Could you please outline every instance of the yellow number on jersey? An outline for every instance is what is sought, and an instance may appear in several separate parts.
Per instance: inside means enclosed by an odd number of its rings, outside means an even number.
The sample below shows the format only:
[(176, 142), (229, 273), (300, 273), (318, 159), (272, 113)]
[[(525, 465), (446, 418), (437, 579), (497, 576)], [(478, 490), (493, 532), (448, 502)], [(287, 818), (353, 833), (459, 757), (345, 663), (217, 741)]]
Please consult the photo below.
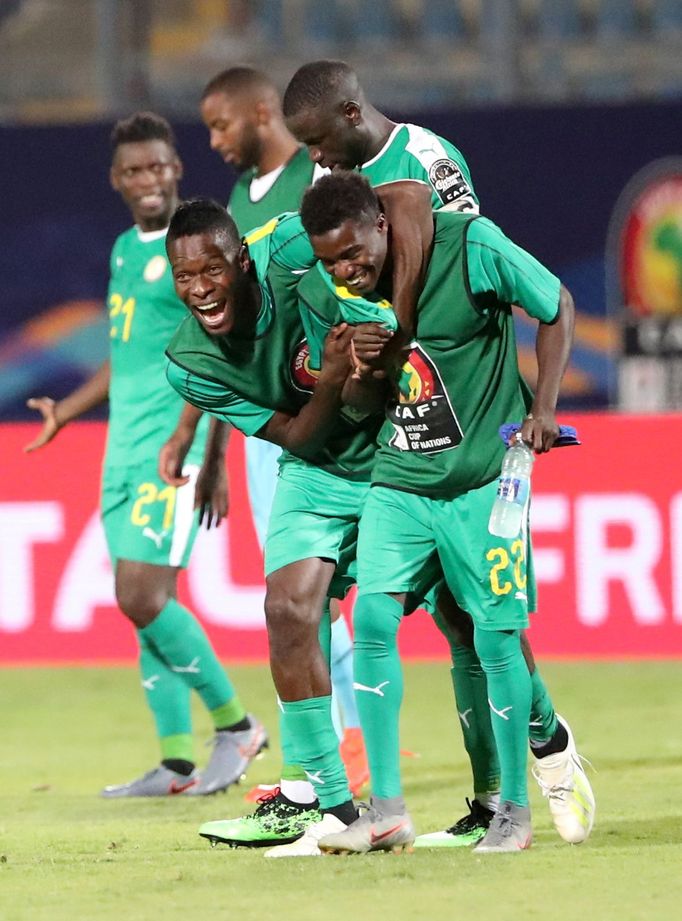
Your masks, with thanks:
[[(131, 328), (135, 307), (135, 298), (129, 298), (124, 302), (122, 297), (117, 293), (113, 293), (110, 298), (110, 319), (113, 320), (123, 314), (123, 324), (121, 337), (121, 341), (126, 342), (130, 339)], [(111, 323), (110, 332), (110, 338), (117, 338), (119, 333), (119, 325)]]

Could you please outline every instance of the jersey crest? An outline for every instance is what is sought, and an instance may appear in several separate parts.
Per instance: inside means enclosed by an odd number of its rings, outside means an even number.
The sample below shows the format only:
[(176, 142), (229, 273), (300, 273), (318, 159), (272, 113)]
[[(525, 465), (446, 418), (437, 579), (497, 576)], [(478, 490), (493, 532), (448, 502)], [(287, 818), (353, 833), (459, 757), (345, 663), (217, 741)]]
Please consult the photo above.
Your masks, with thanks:
[(319, 377), (319, 372), (310, 367), (310, 356), (309, 347), (307, 342), (304, 338), (297, 345), (291, 358), (290, 368), (292, 381), (297, 390), (307, 393), (312, 393)]

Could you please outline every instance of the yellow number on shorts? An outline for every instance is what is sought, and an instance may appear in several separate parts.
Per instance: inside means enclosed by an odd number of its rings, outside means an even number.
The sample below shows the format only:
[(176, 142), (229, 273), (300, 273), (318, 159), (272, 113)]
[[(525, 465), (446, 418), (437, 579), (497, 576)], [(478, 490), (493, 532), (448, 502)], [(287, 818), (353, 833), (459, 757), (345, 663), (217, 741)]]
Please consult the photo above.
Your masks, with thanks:
[(501, 581), (500, 574), (511, 565), (513, 578), (516, 587), (521, 591), (525, 589), (527, 584), (527, 579), (525, 571), (525, 546), (524, 541), (519, 539), (513, 542), (511, 546), (512, 560), (505, 548), (500, 547), (492, 549), (487, 553), (486, 558), (489, 562), (495, 562), (490, 571), (490, 581), (492, 590), (495, 595), (506, 595), (512, 590), (513, 586), (510, 580)]
[(511, 550), (514, 557), (514, 580), (519, 590), (525, 590), (527, 583), (527, 578), (525, 570), (525, 544), (523, 540), (518, 539), (512, 543)]
[(490, 581), (492, 590), (495, 595), (506, 595), (512, 590), (512, 584), (510, 581), (500, 582), (500, 572), (508, 568), (510, 561), (509, 556), (506, 550), (501, 547), (489, 550), (485, 558), (492, 563), (495, 559), (499, 560), (491, 567), (490, 574)]
[(154, 483), (143, 483), (138, 488), (138, 493), (139, 497), (134, 504), (131, 514), (131, 520), (133, 524), (142, 527), (149, 524), (151, 518), (149, 514), (143, 513), (142, 509), (146, 506), (156, 501), (158, 496), (158, 489)]
[(132, 523), (141, 527), (148, 525), (151, 519), (150, 515), (143, 511), (143, 507), (158, 501), (165, 503), (163, 522), (163, 529), (168, 530), (172, 526), (175, 507), (176, 487), (168, 486), (159, 491), (155, 483), (143, 483), (138, 488), (139, 497), (134, 504), (131, 514)]
[[(124, 342), (129, 341), (131, 328), (135, 307), (135, 298), (129, 298), (124, 302), (120, 294), (115, 293), (110, 296), (110, 318), (112, 320), (122, 314), (124, 318), (121, 339)], [(110, 330), (110, 337), (115, 339), (118, 335), (119, 326), (112, 324)]]
[(163, 521), (163, 528), (167, 530), (171, 528), (173, 522), (176, 494), (176, 488), (172, 486), (167, 486), (158, 493), (158, 501), (164, 501), (166, 504)]

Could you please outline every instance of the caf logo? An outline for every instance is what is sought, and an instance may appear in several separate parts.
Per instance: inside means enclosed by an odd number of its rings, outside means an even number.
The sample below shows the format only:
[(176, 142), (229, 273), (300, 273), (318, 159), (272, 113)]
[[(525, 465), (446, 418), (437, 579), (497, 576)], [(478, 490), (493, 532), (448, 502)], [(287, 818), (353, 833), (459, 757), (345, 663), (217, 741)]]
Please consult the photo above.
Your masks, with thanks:
[(143, 274), (144, 280), (150, 283), (157, 281), (163, 276), (167, 266), (167, 261), (165, 257), (161, 255), (154, 255), (146, 265)]
[(619, 200), (610, 230), (610, 250), (616, 264), (619, 278), (615, 286), (620, 288), (620, 306), (626, 307), (634, 317), (679, 315), (682, 311), (682, 159), (658, 161), (646, 168), (631, 181)]
[(295, 346), (291, 361), (291, 375), (294, 386), (301, 391), (309, 393), (313, 391), (319, 376), (319, 372), (310, 368), (310, 356), (308, 342), (304, 339)]

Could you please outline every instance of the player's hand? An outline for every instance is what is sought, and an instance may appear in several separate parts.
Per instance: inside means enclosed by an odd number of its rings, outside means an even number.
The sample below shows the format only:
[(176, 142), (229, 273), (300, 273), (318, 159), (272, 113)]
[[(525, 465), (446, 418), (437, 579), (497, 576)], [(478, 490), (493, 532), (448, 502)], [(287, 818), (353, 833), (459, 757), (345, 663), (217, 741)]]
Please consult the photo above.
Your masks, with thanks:
[(386, 377), (386, 369), (381, 365), (385, 349), (393, 337), (393, 333), (378, 323), (362, 323), (355, 328), (351, 349), (353, 365), (353, 379), (360, 380), (371, 378), (382, 379)]
[(524, 419), (521, 430), (521, 436), (523, 441), (537, 453), (546, 453), (551, 449), (559, 435), (559, 429), (554, 412), (549, 410), (532, 410)]
[(158, 460), (158, 472), (161, 479), (166, 483), (177, 488), (186, 485), (189, 481), (189, 477), (182, 474), (182, 470), (186, 456), (192, 443), (192, 439), (177, 431), (165, 442), (160, 450)]
[(320, 378), (341, 385), (345, 382), (351, 369), (351, 355), (350, 351), (354, 328), (345, 323), (341, 323), (331, 328), (325, 340)]
[(57, 405), (56, 401), (48, 397), (41, 397), (27, 399), (27, 406), (41, 413), (43, 420), (43, 426), (38, 436), (31, 442), (24, 447), (23, 451), (29, 453), (43, 446), (51, 441), (56, 435), (62, 426), (57, 417), (56, 407)]
[(229, 493), (227, 475), (224, 463), (203, 465), (196, 480), (194, 508), (199, 509), (199, 526), (203, 525), (208, 529), (219, 526), (222, 520), (227, 515), (229, 507)]

